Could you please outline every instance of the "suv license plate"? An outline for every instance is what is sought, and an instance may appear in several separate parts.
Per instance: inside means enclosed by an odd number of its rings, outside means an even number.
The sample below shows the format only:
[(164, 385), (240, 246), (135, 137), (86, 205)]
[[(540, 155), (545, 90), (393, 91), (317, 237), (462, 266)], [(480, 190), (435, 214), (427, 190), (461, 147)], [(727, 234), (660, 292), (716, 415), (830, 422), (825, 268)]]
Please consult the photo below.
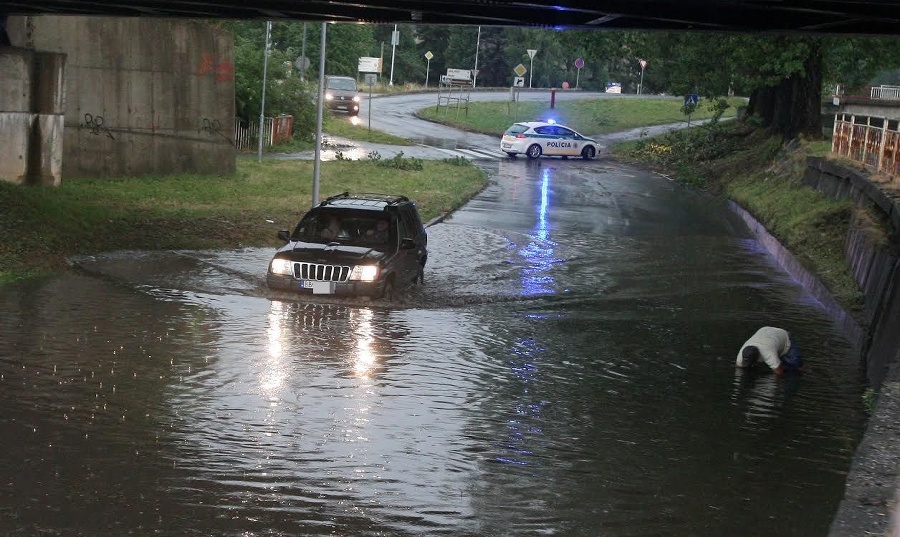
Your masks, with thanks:
[(300, 283), (300, 287), (304, 289), (311, 289), (314, 294), (334, 294), (334, 282), (317, 281), (303, 280)]

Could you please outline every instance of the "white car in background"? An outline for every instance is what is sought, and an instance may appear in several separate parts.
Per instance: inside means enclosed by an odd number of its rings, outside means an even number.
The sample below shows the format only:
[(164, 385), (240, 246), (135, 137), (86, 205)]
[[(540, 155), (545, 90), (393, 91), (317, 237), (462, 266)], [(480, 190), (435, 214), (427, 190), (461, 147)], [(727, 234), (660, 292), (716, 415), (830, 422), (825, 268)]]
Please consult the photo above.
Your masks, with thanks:
[(584, 136), (570, 128), (551, 121), (541, 122), (518, 122), (506, 129), (500, 143), (500, 149), (512, 158), (520, 154), (525, 154), (531, 159), (537, 159), (543, 155), (550, 156), (559, 156), (564, 158), (580, 156), (586, 160), (591, 160), (597, 155), (599, 146), (596, 140)]

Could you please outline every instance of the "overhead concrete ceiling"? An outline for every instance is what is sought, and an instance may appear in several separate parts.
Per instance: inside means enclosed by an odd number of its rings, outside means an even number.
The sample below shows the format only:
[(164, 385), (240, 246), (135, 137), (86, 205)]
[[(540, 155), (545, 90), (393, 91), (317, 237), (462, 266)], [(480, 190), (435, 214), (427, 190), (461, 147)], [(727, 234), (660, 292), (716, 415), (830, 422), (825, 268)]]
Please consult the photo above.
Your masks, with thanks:
[(900, 0), (561, 0), (554, 2), (546, 0), (517, 1), (509, 0), (142, 0), (0, 0), (0, 15), (59, 14), (174, 17), (185, 18), (282, 19), (319, 22), (413, 23), (434, 24), (513, 26), (570, 29), (625, 29), (838, 34), (898, 35), (900, 31)]

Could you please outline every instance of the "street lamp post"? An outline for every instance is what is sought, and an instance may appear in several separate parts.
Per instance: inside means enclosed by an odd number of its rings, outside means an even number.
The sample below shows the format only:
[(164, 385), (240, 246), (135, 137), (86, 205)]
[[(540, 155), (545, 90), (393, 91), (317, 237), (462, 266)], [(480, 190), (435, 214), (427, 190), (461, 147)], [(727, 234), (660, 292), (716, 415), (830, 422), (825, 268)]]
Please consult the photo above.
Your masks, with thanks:
[(314, 160), (312, 201), (313, 206), (317, 205), (319, 201), (320, 171), (321, 167), (321, 151), (323, 136), (322, 132), (323, 118), (324, 84), (325, 72), (327, 23), (321, 22), (320, 54), (317, 107), (316, 126), (316, 142)]
[(261, 162), (262, 158), (264, 131), (264, 120), (267, 67), (270, 47), (271, 21), (267, 21), (266, 26), (264, 57), (264, 68), (262, 89), (261, 102), (261, 107), (259, 123), (258, 156), (258, 161)]
[(478, 68), (478, 56), (480, 45), (480, 40), (481, 26), (478, 26), (478, 30), (476, 43), (475, 60), (474, 64), (473, 81), (473, 87), (475, 87), (477, 78)]
[(392, 49), (391, 68), (390, 73), (389, 86), (393, 86), (393, 80), (395, 57), (395, 52), (399, 39), (399, 34), (397, 28), (397, 24), (395, 24), (394, 30), (392, 34)]

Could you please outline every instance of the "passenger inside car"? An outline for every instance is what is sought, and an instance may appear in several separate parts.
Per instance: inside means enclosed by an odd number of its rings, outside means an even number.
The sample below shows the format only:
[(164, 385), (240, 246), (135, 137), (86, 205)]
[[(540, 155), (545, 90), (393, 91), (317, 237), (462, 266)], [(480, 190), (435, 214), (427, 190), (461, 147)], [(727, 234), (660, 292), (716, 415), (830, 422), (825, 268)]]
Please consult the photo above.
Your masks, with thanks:
[(371, 242), (378, 244), (383, 244), (387, 242), (389, 238), (389, 224), (387, 220), (379, 219), (376, 224), (375, 227), (367, 232), (367, 236)]
[(340, 238), (346, 235), (342, 231), (341, 225), (337, 218), (333, 216), (329, 218), (328, 223), (320, 232), (319, 237), (327, 240)]

